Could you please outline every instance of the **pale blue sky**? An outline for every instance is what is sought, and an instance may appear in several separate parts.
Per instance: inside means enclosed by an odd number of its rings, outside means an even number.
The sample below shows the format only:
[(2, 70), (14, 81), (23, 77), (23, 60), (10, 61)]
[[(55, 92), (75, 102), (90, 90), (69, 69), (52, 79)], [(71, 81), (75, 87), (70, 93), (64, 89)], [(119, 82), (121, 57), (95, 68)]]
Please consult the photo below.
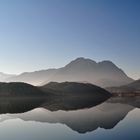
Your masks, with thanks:
[(0, 71), (8, 73), (20, 73), (26, 71), (31, 71), (63, 66), (73, 59), (80, 57), (84, 57), (94, 59), (95, 61), (110, 60), (120, 67), (130, 76), (137, 79), (140, 78), (140, 7), (140, 0), (0, 0)]

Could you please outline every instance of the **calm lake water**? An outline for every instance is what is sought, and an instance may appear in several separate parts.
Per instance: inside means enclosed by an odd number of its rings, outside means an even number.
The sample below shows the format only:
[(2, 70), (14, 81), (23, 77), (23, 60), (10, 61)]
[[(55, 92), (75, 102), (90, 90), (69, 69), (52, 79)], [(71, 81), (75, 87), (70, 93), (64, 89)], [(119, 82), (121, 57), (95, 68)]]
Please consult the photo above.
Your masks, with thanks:
[(1, 113), (0, 118), (0, 139), (3, 140), (59, 140), (57, 139), (64, 140), (113, 140), (140, 140), (140, 98), (134, 98), (113, 98), (103, 103), (93, 107), (84, 109), (70, 110), (63, 110), (51, 111), (44, 106), (40, 106), (41, 101), (36, 101), (32, 102), (32, 106), (28, 101), (28, 104), (24, 104), (21, 102), (11, 102), (6, 101), (0, 102), (0, 109)]

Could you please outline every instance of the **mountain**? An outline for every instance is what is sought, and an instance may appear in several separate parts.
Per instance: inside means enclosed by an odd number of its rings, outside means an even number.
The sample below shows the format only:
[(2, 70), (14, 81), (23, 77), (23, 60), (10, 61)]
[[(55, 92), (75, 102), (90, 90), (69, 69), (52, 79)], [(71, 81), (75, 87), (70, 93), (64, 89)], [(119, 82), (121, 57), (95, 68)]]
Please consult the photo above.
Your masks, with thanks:
[[(127, 76), (124, 72), (111, 62), (109, 61), (105, 61), (97, 63), (96, 62), (89, 59), (82, 58), (78, 58), (59, 70), (53, 77), (51, 77), (50, 81), (62, 82), (65, 81), (74, 81), (91, 83), (102, 87), (106, 87), (110, 85), (113, 86), (111, 85), (117, 86), (129, 83), (133, 81), (131, 78), (127, 77)], [(48, 82), (47, 80), (46, 82)]]
[(77, 59), (71, 62), (67, 65), (61, 68), (57, 69), (52, 69), (34, 72), (26, 73), (13, 77), (7, 79), (6, 81), (9, 82), (24, 82), (35, 85), (42, 85), (53, 81), (54, 82), (67, 82), (65, 81), (74, 82), (80, 82), (91, 83), (102, 87), (119, 86), (127, 84), (133, 82), (133, 79), (129, 78), (123, 71), (110, 61), (103, 61), (98, 63), (90, 59), (81, 58), (77, 58)]
[(113, 93), (133, 93), (131, 94), (135, 93), (139, 94), (138, 93), (140, 94), (140, 80), (137, 80), (129, 84), (123, 86), (115, 87), (110, 87), (106, 88), (107, 90)]
[(8, 74), (7, 74), (0, 72), (0, 81), (3, 81), (7, 79), (8, 78), (10, 78), (16, 75)]

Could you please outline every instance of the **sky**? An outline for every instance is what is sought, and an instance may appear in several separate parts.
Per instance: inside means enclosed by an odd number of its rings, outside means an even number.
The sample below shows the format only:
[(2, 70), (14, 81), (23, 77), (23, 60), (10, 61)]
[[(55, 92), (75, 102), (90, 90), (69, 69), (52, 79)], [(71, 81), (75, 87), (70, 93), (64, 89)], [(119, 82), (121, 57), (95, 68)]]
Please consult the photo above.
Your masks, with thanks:
[(62, 67), (77, 57), (83, 57), (92, 59), (98, 62), (104, 60), (110, 60), (126, 72), (127, 75), (135, 79), (140, 79), (140, 0), (0, 0), (0, 72), (19, 74), (26, 71), (33, 71), (43, 69)]

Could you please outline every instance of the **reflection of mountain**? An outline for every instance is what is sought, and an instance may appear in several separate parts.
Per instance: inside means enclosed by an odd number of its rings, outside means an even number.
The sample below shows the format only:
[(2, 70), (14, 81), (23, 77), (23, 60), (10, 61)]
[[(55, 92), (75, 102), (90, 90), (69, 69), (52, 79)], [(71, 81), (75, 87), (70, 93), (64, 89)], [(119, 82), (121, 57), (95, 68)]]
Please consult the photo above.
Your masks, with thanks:
[(13, 98), (5, 99), (7, 98), (3, 98), (1, 99), (0, 100), (0, 114), (9, 113), (21, 113), (29, 111), (42, 105), (43, 102), (45, 102), (45, 99), (41, 98), (21, 98), (23, 99), (19, 98)]
[(100, 127), (100, 128), (111, 129), (116, 126), (119, 122), (125, 118), (128, 113), (136, 107), (140, 106), (139, 98), (133, 99), (133, 101), (129, 98), (120, 98), (116, 97), (118, 98), (112, 98), (101, 104), (97, 106), (94, 106), (94, 102), (92, 108), (87, 108), (90, 106), (84, 106), (83, 108), (78, 106), (74, 106), (75, 110), (67, 107), (66, 110), (64, 106), (68, 106), (63, 102), (63, 106), (61, 102), (62, 106), (55, 104), (55, 110), (57, 111), (49, 111), (52, 110), (51, 102), (43, 98), (38, 99), (36, 98), (24, 98), (24, 100), (20, 99), (16, 100), (17, 99), (0, 99), (0, 112), (1, 114), (6, 113), (12, 113), (4, 115), (7, 117), (1, 119), (0, 121), (5, 121), (3, 120), (10, 119), (19, 118), (26, 121), (33, 121), (47, 123), (59, 123), (67, 125), (67, 126), (73, 130), (78, 132), (79, 133), (84, 133), (88, 132), (93, 131)]
[(99, 106), (88, 109), (73, 111), (61, 111), (51, 112), (42, 108), (40, 108), (21, 114), (12, 114), (8, 115), (9, 117), (14, 118), (18, 118), (22, 119), (26, 121), (35, 121), (42, 122), (55, 123), (59, 123), (64, 124), (71, 128), (71, 129), (80, 133), (84, 133), (89, 132), (95, 130), (99, 127), (107, 129), (111, 129), (112, 128), (121, 120), (126, 116), (129, 111), (133, 109), (133, 107), (128, 105), (118, 104), (104, 103), (100, 105)]
[[(128, 112), (135, 108), (131, 106), (126, 104), (114, 103), (108, 103), (106, 102), (97, 106), (87, 109), (76, 110), (70, 111), (72, 110), (67, 111), (61, 111), (62, 108), (64, 110), (64, 108), (60, 106), (57, 106), (58, 108), (54, 110), (60, 110), (58, 111), (52, 111), (54, 112), (49, 111), (49, 106), (47, 106), (48, 109), (44, 109), (47, 107), (43, 108), (46, 101), (42, 99), (38, 100), (34, 100), (28, 99), (24, 100), (17, 100), (6, 102), (1, 100), (0, 108), (0, 112), (3, 113), (19, 113), (17, 114), (8, 114), (7, 118), (6, 119), (14, 118), (18, 118), (22, 119), (26, 121), (35, 121), (40, 122), (55, 123), (59, 123), (64, 124), (71, 128), (71, 129), (80, 133), (84, 133), (89, 132), (95, 130), (99, 127), (107, 129), (110, 129), (114, 127), (120, 121), (124, 119)], [(1, 121), (4, 120), (3, 118)]]
[(45, 84), (53, 81), (58, 82), (63, 82), (67, 81), (76, 82), (86, 82), (90, 83), (104, 87), (114, 86), (118, 86), (122, 85), (127, 84), (133, 81), (133, 80), (126, 75), (123, 71), (110, 61), (104, 61), (97, 63), (94, 61), (89, 59), (81, 58), (77, 58), (77, 59), (71, 62), (64, 67), (57, 69), (52, 69), (39, 71), (33, 72), (25, 73), (6, 79), (7, 82), (23, 82), (35, 85)]

